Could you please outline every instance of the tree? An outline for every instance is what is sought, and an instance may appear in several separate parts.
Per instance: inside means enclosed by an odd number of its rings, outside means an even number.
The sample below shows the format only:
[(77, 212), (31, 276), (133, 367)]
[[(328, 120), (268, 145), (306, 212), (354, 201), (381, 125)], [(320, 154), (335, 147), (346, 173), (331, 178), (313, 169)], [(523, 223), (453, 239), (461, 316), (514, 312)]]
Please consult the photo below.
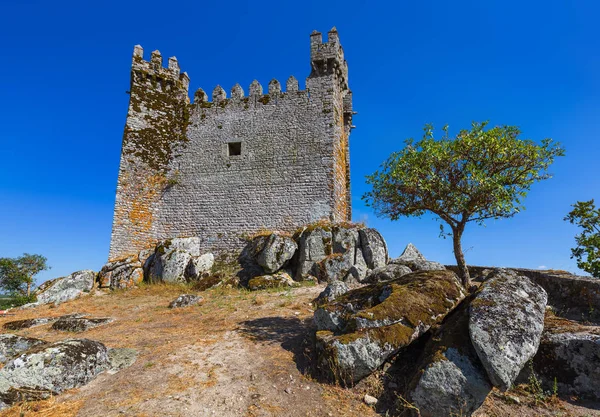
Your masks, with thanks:
[(17, 258), (0, 258), (0, 287), (11, 293), (15, 293), (28, 298), (31, 296), (31, 290), (35, 283), (35, 275), (44, 270), (50, 269), (47, 265), (47, 260), (44, 256), (35, 254), (24, 254)]
[(572, 206), (573, 210), (563, 219), (584, 229), (580, 234), (575, 237), (577, 247), (570, 250), (572, 253), (571, 258), (576, 258), (578, 267), (595, 277), (600, 279), (600, 208), (596, 209), (593, 199), (588, 201), (578, 202)]
[(462, 130), (453, 138), (448, 137), (448, 126), (443, 127), (443, 136), (438, 140), (434, 139), (433, 125), (425, 125), (423, 138), (416, 142), (411, 139), (406, 140), (404, 149), (391, 155), (374, 174), (367, 176), (367, 182), (373, 189), (362, 197), (368, 206), (373, 207), (377, 215), (396, 220), (402, 216), (420, 216), (429, 211), (449, 225), (452, 233), (444, 233), (443, 222), (440, 226), (440, 236), (452, 235), (454, 252), (463, 285), (468, 288), (471, 282), (461, 245), (461, 240), (467, 223), (472, 222), (481, 225), (487, 219), (510, 218), (523, 209), (522, 202), (533, 183), (552, 177), (546, 171), (556, 157), (564, 155), (564, 149), (550, 139), (544, 139), (539, 146), (531, 140), (519, 138), (520, 130), (514, 126), (499, 126), (486, 129), (488, 122), (473, 122), (470, 130)]

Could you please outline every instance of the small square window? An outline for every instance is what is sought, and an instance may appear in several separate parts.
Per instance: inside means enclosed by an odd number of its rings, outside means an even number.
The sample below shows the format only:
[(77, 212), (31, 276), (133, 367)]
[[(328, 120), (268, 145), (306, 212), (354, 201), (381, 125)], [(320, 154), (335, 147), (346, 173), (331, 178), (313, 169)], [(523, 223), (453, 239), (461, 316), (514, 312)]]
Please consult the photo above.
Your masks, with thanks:
[(232, 142), (228, 143), (228, 156), (236, 156), (241, 155), (241, 149), (242, 145), (241, 142)]

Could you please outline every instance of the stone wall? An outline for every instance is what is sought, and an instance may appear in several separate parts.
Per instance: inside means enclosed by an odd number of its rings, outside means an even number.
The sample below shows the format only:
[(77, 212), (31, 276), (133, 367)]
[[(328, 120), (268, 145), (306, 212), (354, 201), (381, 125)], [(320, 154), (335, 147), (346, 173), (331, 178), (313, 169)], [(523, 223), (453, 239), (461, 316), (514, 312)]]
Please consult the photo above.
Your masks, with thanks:
[(154, 51), (150, 62), (143, 61), (141, 47), (136, 47), (132, 66), (131, 97), (124, 137), (109, 258), (114, 259), (137, 252), (159, 240), (175, 237), (199, 236), (204, 249), (215, 251), (240, 248), (244, 243), (243, 236), (265, 229), (291, 231), (304, 224), (320, 220), (345, 221), (351, 218), (349, 182), (348, 138), (352, 125), (352, 102), (347, 83), (347, 65), (334, 28), (325, 44), (320, 33), (311, 34), (311, 73), (306, 82), (306, 90), (301, 90), (294, 76), (287, 79), (285, 92), (277, 80), (271, 80), (265, 95), (259, 82), (252, 82), (247, 96), (240, 85), (234, 86), (229, 95), (218, 85), (214, 90), (210, 101), (203, 89), (196, 90), (193, 103), (189, 104), (188, 89), (189, 79), (185, 73), (180, 75), (176, 59), (169, 58), (169, 68), (162, 68), (160, 53)]

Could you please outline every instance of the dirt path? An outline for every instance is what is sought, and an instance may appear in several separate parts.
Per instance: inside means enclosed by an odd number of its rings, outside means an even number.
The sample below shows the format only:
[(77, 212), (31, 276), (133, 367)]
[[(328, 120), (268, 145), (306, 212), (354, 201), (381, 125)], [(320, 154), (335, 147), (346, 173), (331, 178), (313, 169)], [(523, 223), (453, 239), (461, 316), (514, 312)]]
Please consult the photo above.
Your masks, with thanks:
[[(361, 401), (362, 394), (316, 382), (303, 374), (306, 362), (303, 343), (312, 331), (311, 324), (312, 310), (309, 304), (322, 288), (303, 288), (288, 292), (269, 292), (253, 293), (235, 290), (214, 290), (201, 293), (206, 299), (201, 306), (172, 310), (166, 308), (169, 302), (182, 292), (181, 288), (152, 286), (129, 291), (89, 297), (65, 304), (53, 309), (46, 307), (21, 312), (10, 320), (33, 317), (55, 316), (77, 312), (117, 318), (114, 323), (75, 335), (101, 341), (110, 347), (131, 347), (140, 353), (135, 364), (113, 375), (103, 374), (86, 386), (61, 395), (49, 404), (27, 404), (21, 407), (26, 415), (131, 416), (367, 416), (376, 414)], [(63, 339), (73, 335), (53, 331), (46, 325), (17, 333), (52, 341)], [(21, 411), (14, 407), (1, 416), (19, 415)]]
[[(115, 317), (113, 323), (75, 335), (54, 331), (47, 325), (16, 332), (21, 335), (52, 341), (75, 337), (98, 340), (110, 347), (128, 347), (138, 350), (138, 360), (130, 367), (113, 374), (104, 373), (86, 386), (63, 394), (50, 400), (20, 404), (0, 413), (0, 417), (139, 416), (242, 416), (249, 417), (268, 416), (313, 417), (346, 416), (368, 417), (378, 415), (361, 401), (366, 392), (377, 397), (384, 389), (377, 378), (368, 379), (352, 389), (344, 389), (313, 380), (306, 371), (309, 363), (305, 353), (314, 330), (312, 323), (313, 310), (310, 303), (323, 288), (307, 287), (281, 292), (250, 292), (233, 289), (210, 290), (199, 294), (204, 297), (203, 305), (171, 310), (167, 308), (168, 303), (186, 290), (182, 287), (154, 285), (127, 291), (100, 293), (52, 308), (46, 306), (31, 310), (18, 311), (16, 316), (0, 318), (0, 325), (7, 321), (37, 317), (57, 316), (79, 312), (98, 317)], [(600, 412), (595, 405), (572, 404), (556, 399), (551, 403), (533, 406), (522, 396), (522, 404), (513, 404), (502, 395), (493, 393), (476, 413), (477, 417), (600, 416)]]

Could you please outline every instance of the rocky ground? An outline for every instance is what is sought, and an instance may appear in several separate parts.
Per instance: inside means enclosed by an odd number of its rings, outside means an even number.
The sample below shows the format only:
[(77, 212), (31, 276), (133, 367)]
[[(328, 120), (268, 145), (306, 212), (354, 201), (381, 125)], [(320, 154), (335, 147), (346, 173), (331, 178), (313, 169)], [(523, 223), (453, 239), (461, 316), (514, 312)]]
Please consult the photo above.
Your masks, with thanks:
[[(111, 317), (115, 321), (74, 334), (52, 329), (52, 322), (21, 330), (4, 330), (6, 332), (53, 342), (70, 337), (80, 337), (100, 341), (110, 348), (133, 348), (139, 353), (134, 364), (115, 373), (105, 372), (86, 385), (46, 400), (19, 403), (1, 412), (0, 416), (325, 416), (357, 416), (384, 415), (397, 399), (385, 398), (382, 394), (390, 382), (386, 377), (387, 366), (361, 381), (352, 388), (345, 388), (321, 381), (312, 364), (314, 328), (312, 300), (324, 289), (322, 285), (277, 290), (249, 291), (243, 289), (221, 288), (198, 292), (203, 298), (200, 304), (182, 308), (168, 309), (169, 303), (190, 289), (182, 284), (148, 284), (129, 290), (93, 290), (91, 296), (63, 303), (55, 307), (41, 306), (34, 309), (16, 311), (16, 315), (0, 318), (0, 325), (10, 321), (40, 317), (55, 317), (78, 313), (99, 317)], [(541, 393), (528, 382), (503, 393), (494, 390), (474, 416), (600, 416), (599, 405)], [(380, 398), (377, 404), (368, 407), (364, 402), (365, 394)], [(570, 322), (547, 317), (554, 326), (567, 326)], [(600, 330), (587, 326), (591, 332)]]

